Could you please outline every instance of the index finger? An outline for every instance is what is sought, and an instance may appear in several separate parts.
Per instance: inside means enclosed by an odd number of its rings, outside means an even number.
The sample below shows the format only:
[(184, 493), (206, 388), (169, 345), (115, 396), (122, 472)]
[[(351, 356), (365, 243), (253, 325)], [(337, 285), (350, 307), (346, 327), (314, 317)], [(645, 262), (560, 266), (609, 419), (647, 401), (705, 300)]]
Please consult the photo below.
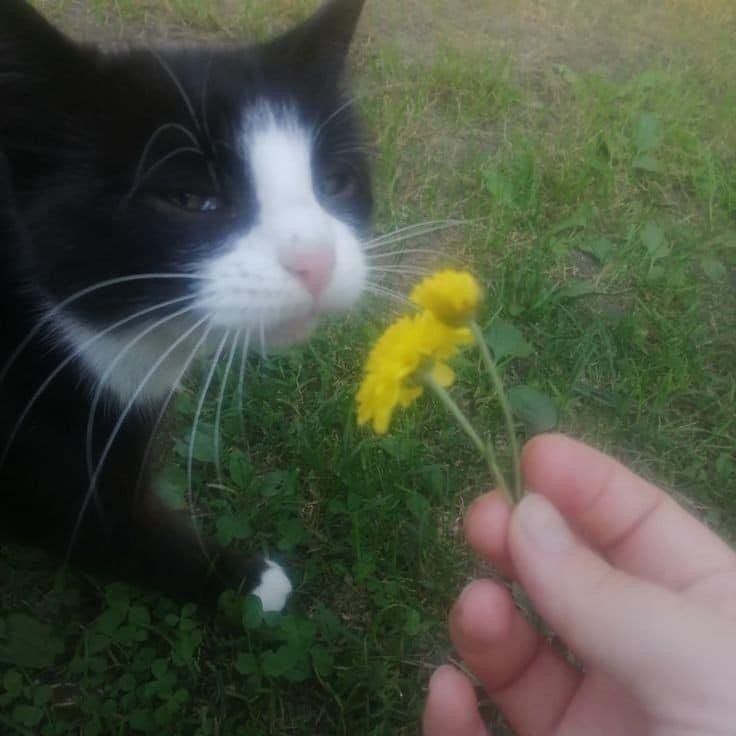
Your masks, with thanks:
[(688, 513), (665, 492), (641, 478), (607, 455), (562, 435), (541, 435), (528, 442), (522, 454), (522, 467), (527, 484), (533, 490), (546, 496), (590, 544), (602, 552), (615, 566), (632, 574), (677, 590), (685, 590), (706, 578), (729, 570), (736, 572), (736, 553), (709, 529)]

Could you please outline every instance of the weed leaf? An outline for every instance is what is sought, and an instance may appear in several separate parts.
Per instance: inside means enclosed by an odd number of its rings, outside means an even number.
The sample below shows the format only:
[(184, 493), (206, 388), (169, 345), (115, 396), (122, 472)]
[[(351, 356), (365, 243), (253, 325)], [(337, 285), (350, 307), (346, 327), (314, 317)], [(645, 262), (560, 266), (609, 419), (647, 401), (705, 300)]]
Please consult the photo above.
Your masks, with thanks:
[(537, 434), (553, 430), (558, 426), (558, 411), (552, 399), (547, 395), (527, 385), (521, 385), (511, 388), (508, 392), (508, 398), (514, 413), (524, 425), (526, 430), (530, 434)]
[(662, 163), (658, 158), (649, 154), (644, 154), (636, 157), (633, 163), (633, 167), (638, 170), (653, 173), (659, 173), (662, 169)]
[(252, 470), (248, 459), (242, 451), (236, 450), (231, 453), (229, 461), (229, 475), (232, 482), (238, 489), (243, 490), (247, 488), (252, 475)]
[(528, 357), (532, 354), (533, 350), (532, 346), (525, 340), (520, 330), (513, 325), (501, 319), (496, 319), (487, 331), (485, 336), (497, 361), (503, 360), (508, 357), (513, 358), (523, 358)]
[(636, 123), (634, 138), (635, 145), (639, 153), (648, 153), (656, 149), (660, 145), (662, 134), (662, 125), (659, 116), (653, 113), (645, 112), (640, 114)]
[(154, 484), (155, 492), (164, 504), (175, 510), (185, 510), (187, 507), (186, 490), (187, 486), (187, 478), (186, 473), (183, 468), (179, 465), (173, 463), (168, 465), (160, 475), (155, 478)]
[(640, 240), (647, 250), (650, 256), (653, 260), (657, 260), (666, 257), (670, 251), (669, 246), (666, 244), (664, 232), (656, 223), (648, 222), (642, 230), (640, 236)]
[(612, 242), (605, 238), (598, 238), (584, 243), (578, 246), (578, 249), (594, 257), (598, 262), (603, 263), (609, 259), (613, 251), (614, 247)]
[(710, 280), (715, 283), (721, 283), (725, 281), (727, 276), (727, 270), (723, 263), (717, 258), (709, 256), (705, 256), (701, 260), (700, 264), (703, 271), (708, 278)]
[(597, 292), (597, 287), (595, 283), (589, 280), (581, 279), (573, 279), (562, 286), (557, 292), (560, 297), (570, 299), (580, 298)]
[(43, 668), (51, 666), (54, 662), (58, 654), (64, 650), (63, 642), (52, 634), (48, 625), (22, 613), (9, 614), (5, 619), (5, 636), (4, 641), (0, 642), (0, 661), (20, 667), (31, 668)]

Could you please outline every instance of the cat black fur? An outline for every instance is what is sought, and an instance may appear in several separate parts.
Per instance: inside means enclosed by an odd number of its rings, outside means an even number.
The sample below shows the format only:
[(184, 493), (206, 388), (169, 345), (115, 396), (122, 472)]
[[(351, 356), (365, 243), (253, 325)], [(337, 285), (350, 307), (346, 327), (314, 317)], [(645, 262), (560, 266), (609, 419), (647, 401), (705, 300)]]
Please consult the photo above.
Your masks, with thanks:
[[(85, 435), (95, 383), (75, 359), (51, 382), (17, 429), (17, 423), (35, 392), (72, 350), (54, 331), (48, 310), (101, 281), (135, 274), (175, 272), (212, 255), (232, 227), (246, 228), (258, 215), (246, 169), (236, 153), (237, 122), (243, 108), (257, 98), (291, 105), (309, 123), (327, 120), (345, 101), (340, 89), (340, 75), (363, 1), (332, 0), (314, 18), (272, 42), (240, 48), (165, 47), (106, 50), (74, 43), (55, 29), (23, 0), (2, 0), (0, 7), (0, 425), (0, 532), (3, 537), (42, 547), (85, 568), (151, 587), (182, 598), (216, 597), (224, 588), (254, 589), (267, 563), (259, 557), (217, 550), (210, 541), (205, 555), (187, 522), (159, 502), (150, 490), (149, 469), (140, 467), (161, 406), (152, 402), (128, 414), (100, 475), (95, 498), (85, 504), (90, 478), (85, 461)], [(129, 282), (96, 290), (64, 307), (68, 313), (99, 330), (136, 311), (182, 295), (186, 281), (156, 279)], [(348, 202), (335, 203), (332, 209), (358, 227), (368, 228), (372, 205), (367, 164), (361, 151), (362, 132), (350, 104), (323, 131), (316, 166), (331, 166), (331, 150), (347, 152), (356, 187)], [(139, 161), (158, 129), (169, 122), (194, 131), (203, 156), (177, 156), (140, 182)], [(203, 219), (162, 205), (157, 197), (183, 187), (194, 194), (211, 190), (213, 175), (228, 201), (227, 212)], [(95, 417), (95, 451), (98, 455), (120, 416), (119, 402), (104, 400)], [(155, 139), (149, 152), (153, 161), (189, 141), (173, 126)]]

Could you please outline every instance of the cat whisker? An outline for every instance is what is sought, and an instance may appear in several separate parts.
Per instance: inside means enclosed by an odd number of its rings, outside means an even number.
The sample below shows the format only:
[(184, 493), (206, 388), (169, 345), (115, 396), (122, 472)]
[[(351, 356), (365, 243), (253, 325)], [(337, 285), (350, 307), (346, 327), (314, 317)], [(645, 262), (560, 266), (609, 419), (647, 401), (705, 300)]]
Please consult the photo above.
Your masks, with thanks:
[(207, 62), (201, 97), (201, 106), (200, 115), (205, 136), (205, 141), (211, 141), (209, 122), (207, 112), (207, 106), (209, 87), (212, 67), (214, 60), (213, 54), (211, 53)]
[(46, 327), (53, 319), (72, 303), (101, 289), (141, 280), (152, 280), (179, 279), (201, 281), (204, 277), (189, 274), (177, 273), (146, 273), (125, 276), (103, 281), (82, 289), (67, 297), (55, 305), (43, 315), (33, 328), (28, 333), (11, 355), (0, 371), (0, 383), (2, 383), (13, 365), (28, 346)]
[(448, 229), (466, 224), (466, 221), (435, 221), (406, 227), (373, 239), (366, 244), (364, 250), (368, 251), (376, 249), (383, 246), (390, 245), (407, 240), (424, 236)]
[(407, 255), (424, 255), (432, 257), (440, 257), (444, 260), (450, 260), (460, 264), (461, 259), (439, 250), (428, 248), (411, 248), (413, 249), (398, 250), (368, 255), (367, 260), (371, 262), (381, 259), (392, 258), (400, 258)]
[(0, 458), (0, 468), (2, 467), (20, 429), (31, 410), (49, 386), (67, 366), (82, 355), (84, 350), (106, 335), (148, 314), (182, 302), (194, 300), (194, 296), (186, 296), (160, 303), (130, 315), (118, 321), (97, 333), (83, 343), (63, 360), (59, 364), (44, 380), (24, 407), (7, 439)]
[(390, 238), (411, 231), (445, 224), (449, 221), (443, 220), (431, 220), (400, 227), (400, 228), (377, 236), (368, 241), (366, 245), (373, 245)]
[(425, 277), (430, 275), (434, 272), (429, 269), (418, 267), (397, 265), (395, 266), (389, 265), (387, 266), (368, 267), (367, 270), (372, 273), (392, 275), (390, 274)]
[(265, 324), (262, 319), (259, 324), (259, 337), (261, 357), (265, 357), (267, 354), (266, 342), (265, 335)]
[(187, 496), (192, 526), (197, 540), (205, 558), (209, 559), (209, 553), (204, 543), (194, 510), (196, 506), (193, 487), (193, 471), (194, 449), (198, 427), (206, 398), (210, 388), (220, 358), (231, 333), (230, 330), (226, 330), (215, 354), (212, 359), (212, 363), (199, 397), (195, 412), (188, 446), (187, 461)]
[(201, 110), (200, 112), (204, 137), (207, 145), (209, 156), (205, 157), (207, 168), (215, 188), (218, 193), (221, 191), (221, 185), (211, 157), (214, 152), (214, 147), (211, 141), (211, 137), (208, 117), (207, 112), (207, 104), (212, 65), (214, 59), (211, 53), (207, 63), (201, 98)]
[(200, 148), (196, 148), (189, 146), (185, 146), (174, 150), (165, 155), (154, 164), (147, 169), (143, 174), (135, 179), (130, 191), (125, 196), (125, 201), (130, 201), (143, 182), (159, 169), (171, 160), (184, 153), (192, 153), (202, 157), (206, 157)]
[(154, 363), (129, 399), (119, 416), (117, 421), (99, 458), (95, 469), (91, 476), (88, 488), (70, 538), (66, 556), (68, 561), (75, 544), (90, 502), (96, 495), (97, 482), (114, 443), (124, 423), (146, 385), (156, 372), (176, 349), (182, 344), (198, 329), (208, 321), (211, 317), (203, 317), (175, 340), (172, 344)]
[(235, 333), (226, 363), (217, 401), (215, 417), (214, 446), (214, 461), (219, 483), (223, 483), (220, 461), (220, 427), (222, 415), (222, 410), (229, 377), (238, 345), (243, 329), (241, 328)]
[(146, 337), (161, 327), (189, 313), (193, 312), (195, 308), (191, 306), (187, 306), (153, 323), (142, 330), (119, 351), (108, 365), (104, 372), (97, 382), (96, 388), (90, 406), (87, 425), (85, 446), (86, 450), (86, 460), (88, 469), (91, 473), (93, 462), (93, 441), (94, 427), (99, 404), (109, 379), (118, 366), (130, 351)]
[(244, 400), (244, 385), (247, 362), (247, 358), (251, 336), (251, 330), (249, 329), (246, 334), (243, 341), (238, 384), (238, 400), (240, 424), (242, 438), (244, 441), (246, 436), (245, 429)]
[(199, 148), (199, 142), (196, 137), (184, 126), (178, 123), (169, 122), (162, 125), (152, 134), (145, 146), (138, 163), (134, 177), (134, 185), (131, 190), (135, 190), (135, 182), (139, 181), (143, 170), (154, 144), (163, 133), (170, 130), (174, 130), (187, 137), (194, 146)]
[(200, 122), (197, 117), (194, 107), (189, 96), (178, 78), (170, 66), (162, 56), (152, 47), (146, 48), (156, 60), (168, 76), (180, 95), (190, 115), (192, 121), (198, 132), (202, 133), (202, 128)]
[(325, 128), (341, 113), (352, 105), (365, 98), (371, 97), (379, 93), (384, 93), (393, 89), (405, 88), (407, 85), (399, 83), (393, 83), (380, 86), (370, 90), (366, 89), (359, 92), (343, 103), (334, 111), (320, 124), (313, 134), (313, 145), (316, 147)]
[(243, 157), (242, 153), (236, 150), (231, 144), (226, 141), (219, 139), (215, 139), (211, 141), (214, 148), (220, 147), (225, 149), (234, 156), (240, 159), (244, 158)]
[(374, 255), (380, 255), (380, 249), (391, 247), (404, 242), (419, 239), (447, 229), (446, 227), (438, 227), (424, 230), (420, 230), (402, 235), (389, 238), (383, 241), (370, 244), (364, 247), (364, 251), (369, 255), (373, 255), (372, 251), (379, 251)]
[(391, 289), (373, 282), (366, 282), (366, 290), (370, 293), (391, 299), (403, 305), (410, 306), (414, 306), (410, 300), (407, 297), (396, 292)]
[(143, 475), (147, 466), (148, 460), (154, 444), (160, 425), (175, 394), (180, 388), (181, 383), (208, 337), (212, 333), (213, 326), (209, 326), (205, 331), (183, 363), (183, 367), (181, 368), (174, 381), (170, 390), (162, 404), (156, 420), (151, 430), (147, 444), (141, 460), (139, 473), (136, 482), (135, 486), (136, 500), (142, 488)]
[(361, 310), (363, 320), (367, 322), (371, 322), (380, 327), (381, 331), (385, 329), (387, 320), (392, 321), (407, 316), (407, 305), (391, 299), (387, 299), (386, 294), (381, 294), (368, 292), (362, 303)]
[(393, 302), (387, 305), (385, 295), (369, 291), (366, 296), (361, 305), (360, 310), (367, 312), (372, 319), (378, 315), (383, 321), (387, 312), (394, 316), (401, 316), (406, 314), (404, 304), (399, 305)]
[(319, 125), (313, 134), (312, 139), (312, 144), (314, 148), (317, 148), (322, 134), (330, 122), (331, 122), (342, 113), (353, 105), (358, 99), (359, 95), (355, 95), (347, 100), (334, 111), (321, 123)]
[(354, 146), (336, 147), (330, 150), (331, 155), (338, 157), (353, 154), (360, 154), (368, 156), (375, 156), (376, 152), (373, 148), (365, 145), (358, 145)]
[[(154, 49), (149, 47), (148, 50), (157, 60), (168, 76), (178, 91), (188, 111), (193, 124), (200, 137), (206, 141), (210, 141), (209, 126), (205, 110), (202, 111), (203, 116), (201, 121), (198, 117), (193, 104), (183, 85), (165, 59)], [(205, 160), (209, 172), (218, 190), (220, 189), (220, 182), (211, 160), (201, 150), (201, 144), (198, 143), (199, 151)], [(210, 57), (204, 88), (205, 95), (208, 88), (212, 57)], [(206, 103), (206, 97), (203, 101), (203, 107)]]

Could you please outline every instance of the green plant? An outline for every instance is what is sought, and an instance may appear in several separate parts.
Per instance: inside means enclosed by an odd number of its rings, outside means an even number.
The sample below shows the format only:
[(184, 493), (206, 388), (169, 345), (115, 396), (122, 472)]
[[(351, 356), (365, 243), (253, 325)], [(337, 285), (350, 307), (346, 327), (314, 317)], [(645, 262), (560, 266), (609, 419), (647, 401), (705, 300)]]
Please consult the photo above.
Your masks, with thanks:
[[(364, 43), (358, 46), (360, 101), (376, 137), (377, 225), (383, 231), (421, 221), (454, 218), (468, 223), (419, 240), (406, 248), (435, 248), (437, 266), (451, 258), (478, 273), (488, 297), (479, 321), (509, 386), (527, 386), (514, 403), (530, 432), (544, 428), (541, 394), (551, 398), (563, 429), (618, 454), (637, 470), (686, 494), (683, 499), (726, 535), (736, 536), (736, 378), (733, 371), (735, 340), (736, 198), (733, 3), (717, 0), (698, 6), (675, 0), (665, 22), (653, 6), (628, 0), (617, 6), (617, 23), (598, 25), (605, 3), (578, 4), (574, 17), (562, 0), (495, 4), (412, 3), (367, 3)], [(20, 548), (3, 547), (0, 557), (0, 731), (24, 734), (366, 734), (415, 734), (429, 672), (452, 652), (445, 633), (446, 611), (468, 578), (487, 571), (466, 553), (458, 523), (464, 508), (485, 486), (484, 466), (434, 401), (423, 402), (400, 416), (390, 437), (373, 437), (355, 427), (353, 402), (363, 360), (390, 307), (373, 301), (364, 312), (324, 329), (305, 349), (249, 363), (243, 403), (233, 380), (218, 427), (214, 400), (208, 403), (195, 440), (194, 485), (199, 497), (193, 514), (224, 543), (262, 549), (285, 559), (298, 585), (286, 616), (264, 616), (254, 600), (225, 597), (216, 616), (120, 585), (103, 585)], [(235, 36), (250, 25), (258, 34), (307, 10), (302, 2), (244, 3), (229, 16), (229, 1), (125, 3), (117, 0), (46, 2), (56, 15), (113, 33), (157, 22), (179, 34)], [(159, 491), (171, 502), (187, 510), (185, 460), (200, 385), (195, 380), (180, 397), (163, 438)], [(503, 418), (485, 386), (477, 355), (459, 359), (456, 400), (502, 437)], [(219, 438), (220, 469), (214, 467), (214, 438)]]

